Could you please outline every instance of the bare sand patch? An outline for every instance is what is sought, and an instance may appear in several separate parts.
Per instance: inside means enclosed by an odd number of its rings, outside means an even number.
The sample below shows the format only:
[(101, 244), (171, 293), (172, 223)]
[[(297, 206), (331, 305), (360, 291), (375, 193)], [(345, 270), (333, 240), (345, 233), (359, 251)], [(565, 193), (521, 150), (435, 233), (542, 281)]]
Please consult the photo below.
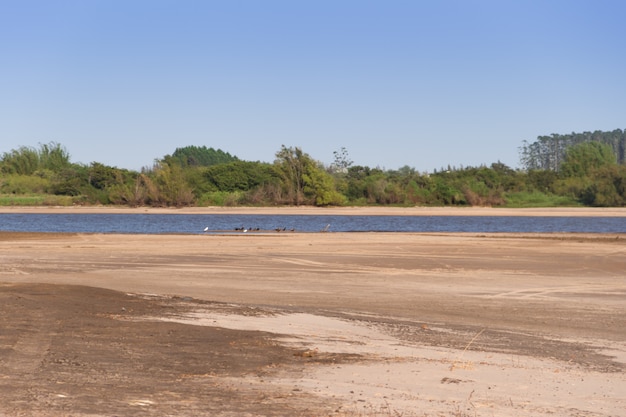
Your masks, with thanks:
[[(370, 322), (341, 319), (303, 313), (239, 315), (208, 311), (196, 311), (180, 317), (152, 318), (200, 326), (212, 326), (249, 331), (259, 330), (276, 334), (280, 342), (302, 350), (302, 355), (313, 357), (334, 354), (360, 355), (360, 360), (347, 363), (329, 363), (311, 368), (301, 376), (281, 374), (265, 381), (273, 386), (292, 387), (342, 401), (338, 411), (360, 415), (425, 412), (449, 415), (481, 415), (485, 413), (496, 413), (500, 416), (516, 416), (520, 413), (530, 416), (542, 416), (548, 414), (565, 415), (574, 412), (601, 410), (609, 415), (620, 415), (626, 398), (626, 387), (623, 376), (584, 369), (579, 365), (547, 358), (470, 349), (472, 344), (484, 334), (482, 330), (468, 340), (465, 349), (454, 349), (443, 346), (425, 347), (416, 340), (410, 342), (397, 336), (392, 324), (372, 326)], [(626, 354), (626, 343), (605, 342), (621, 355)], [(238, 382), (245, 385), (249, 380), (243, 379)], [(445, 329), (432, 328), (428, 331), (441, 331)]]
[(275, 235), (133, 235), (0, 233), (0, 293), (4, 318), (0, 344), (0, 415), (56, 416), (209, 415), (465, 416), (617, 416), (626, 408), (626, 235), (542, 234), (299, 233)]

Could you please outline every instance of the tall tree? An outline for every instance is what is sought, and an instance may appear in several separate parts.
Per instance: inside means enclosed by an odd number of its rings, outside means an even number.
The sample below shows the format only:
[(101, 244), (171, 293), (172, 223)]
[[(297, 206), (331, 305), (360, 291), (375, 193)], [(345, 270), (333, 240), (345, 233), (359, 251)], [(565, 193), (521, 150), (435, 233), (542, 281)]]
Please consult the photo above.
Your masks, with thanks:
[(298, 205), (303, 204), (326, 205), (342, 204), (343, 198), (336, 190), (333, 179), (320, 165), (298, 147), (288, 147), (282, 145), (281, 150), (276, 153), (276, 159), (275, 164), (279, 167), (279, 171), (282, 172), (288, 203)]
[(539, 136), (535, 142), (531, 143), (523, 140), (523, 145), (519, 148), (520, 162), (523, 168), (529, 171), (538, 169), (558, 171), (566, 155), (567, 149), (582, 143), (593, 142), (599, 142), (610, 146), (615, 154), (616, 158), (618, 164), (626, 164), (626, 131), (619, 129), (608, 132), (599, 131), (567, 134), (568, 135), (553, 134), (550, 136)]
[(331, 171), (338, 173), (347, 173), (348, 169), (352, 166), (353, 162), (350, 158), (347, 150), (345, 147), (341, 147), (340, 150), (333, 152), (334, 160), (331, 166)]
[(41, 169), (47, 169), (56, 172), (58, 172), (66, 168), (70, 165), (70, 155), (64, 147), (58, 143), (54, 142), (50, 142), (49, 144), (41, 144), (39, 152), (39, 164)]
[(567, 150), (564, 161), (562, 164), (559, 174), (565, 177), (583, 177), (592, 175), (594, 171), (602, 167), (606, 167), (616, 165), (616, 157), (610, 145), (605, 144), (598, 142), (586, 142), (572, 147)]
[(303, 177), (306, 167), (312, 163), (311, 158), (298, 147), (287, 147), (281, 144), (281, 149), (276, 154), (276, 159), (275, 163), (279, 166), (282, 173), (287, 195), (289, 202), (296, 205), (301, 205), (304, 201), (304, 179)]
[(10, 174), (27, 175), (31, 175), (39, 169), (39, 154), (37, 150), (30, 147), (23, 146), (18, 149), (14, 149), (9, 152), (4, 153), (0, 161), (0, 170), (5, 173)]
[(158, 199), (159, 205), (168, 206), (174, 206), (179, 207), (191, 205), (194, 200), (193, 192), (185, 180), (182, 169), (179, 165), (173, 164), (159, 163), (156, 167), (154, 174), (154, 182), (158, 188)]
[(23, 146), (17, 149), (9, 152), (5, 152), (0, 160), (0, 169), (2, 172), (22, 175), (31, 175), (40, 169), (44, 169), (58, 173), (70, 166), (70, 156), (66, 149), (61, 145), (55, 142), (51, 142), (47, 144), (40, 144), (39, 149)]

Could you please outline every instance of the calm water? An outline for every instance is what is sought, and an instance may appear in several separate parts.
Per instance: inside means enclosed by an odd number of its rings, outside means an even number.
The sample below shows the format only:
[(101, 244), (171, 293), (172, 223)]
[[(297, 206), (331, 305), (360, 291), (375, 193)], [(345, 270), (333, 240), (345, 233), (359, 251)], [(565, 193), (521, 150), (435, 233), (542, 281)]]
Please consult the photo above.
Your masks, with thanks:
[(257, 229), (273, 231), (277, 228), (305, 232), (317, 232), (329, 225), (329, 232), (505, 232), (572, 232), (595, 233), (626, 233), (626, 218), (614, 217), (558, 217), (444, 216), (402, 216), (278, 215), (170, 214), (0, 214), (0, 231), (76, 232), (93, 233), (123, 233), (156, 234), (170, 233), (183, 234), (202, 234), (207, 227), (212, 232), (235, 232), (236, 228)]

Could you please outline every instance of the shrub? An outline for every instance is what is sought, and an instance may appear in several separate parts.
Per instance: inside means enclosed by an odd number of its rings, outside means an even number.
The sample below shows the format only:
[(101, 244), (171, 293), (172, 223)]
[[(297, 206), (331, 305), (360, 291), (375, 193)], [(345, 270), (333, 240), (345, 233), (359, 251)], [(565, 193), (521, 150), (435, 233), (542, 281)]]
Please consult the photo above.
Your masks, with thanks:
[(9, 175), (0, 180), (0, 192), (10, 194), (42, 194), (48, 192), (50, 185), (50, 180), (39, 176), (35, 176), (14, 174), (15, 175)]

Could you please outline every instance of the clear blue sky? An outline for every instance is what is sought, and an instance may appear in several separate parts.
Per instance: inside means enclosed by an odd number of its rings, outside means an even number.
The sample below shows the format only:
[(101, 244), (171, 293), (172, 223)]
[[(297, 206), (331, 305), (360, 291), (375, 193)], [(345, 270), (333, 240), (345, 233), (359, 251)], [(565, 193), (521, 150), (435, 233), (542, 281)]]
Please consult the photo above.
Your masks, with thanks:
[(22, 146), (35, 146), (53, 141), (66, 146), (73, 162), (96, 162), (137, 170), (181, 147), (191, 145), (215, 147), (245, 160), (272, 162), (281, 145), (298, 146), (315, 159), (331, 164), (334, 152), (344, 146), (356, 165), (394, 169), (407, 165), (425, 173), (446, 166), (475, 166), (499, 161), (518, 168), (518, 149), (523, 140), (534, 141), (540, 135), (626, 128), (626, 1), (616, 0), (475, 0), (221, 0), (0, 0), (0, 154)]

